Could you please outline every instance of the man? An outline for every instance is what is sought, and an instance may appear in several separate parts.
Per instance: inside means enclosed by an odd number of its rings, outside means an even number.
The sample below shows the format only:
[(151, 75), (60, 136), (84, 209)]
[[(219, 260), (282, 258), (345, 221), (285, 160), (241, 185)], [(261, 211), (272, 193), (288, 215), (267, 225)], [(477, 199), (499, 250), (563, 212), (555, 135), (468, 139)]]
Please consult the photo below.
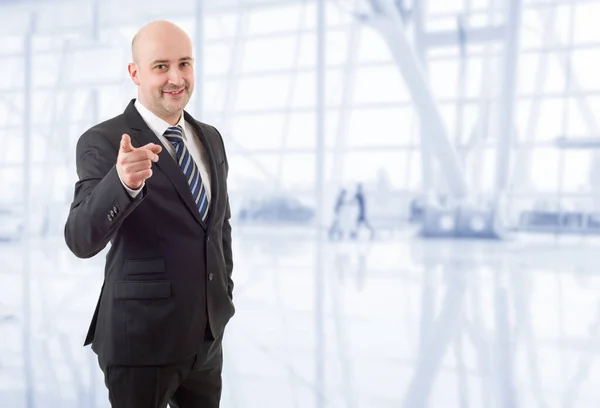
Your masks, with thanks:
[(350, 235), (352, 239), (356, 239), (361, 225), (364, 225), (370, 232), (370, 239), (374, 239), (373, 238), (375, 232), (367, 220), (366, 215), (365, 196), (363, 188), (362, 183), (358, 183), (356, 189), (354, 197), (357, 203), (358, 209), (357, 217), (355, 226), (353, 230)]
[(138, 97), (130, 102), (124, 113), (91, 128), (82, 135), (77, 144), (77, 172), (79, 178), (65, 229), (66, 242), (71, 251), (80, 258), (90, 258), (102, 250), (110, 240), (111, 247), (106, 257), (105, 277), (100, 296), (84, 345), (92, 344), (102, 370), (112, 406), (119, 408), (165, 408), (168, 402), (172, 408), (218, 407), (221, 393), (222, 339), (225, 326), (234, 313), (233, 296), (230, 212), (227, 189), (228, 164), (221, 135), (214, 127), (197, 121), (184, 110), (194, 89), (192, 47), (190, 39), (180, 28), (169, 22), (157, 21), (144, 26), (136, 35), (132, 43), (133, 62), (128, 65), (129, 75), (138, 88)]

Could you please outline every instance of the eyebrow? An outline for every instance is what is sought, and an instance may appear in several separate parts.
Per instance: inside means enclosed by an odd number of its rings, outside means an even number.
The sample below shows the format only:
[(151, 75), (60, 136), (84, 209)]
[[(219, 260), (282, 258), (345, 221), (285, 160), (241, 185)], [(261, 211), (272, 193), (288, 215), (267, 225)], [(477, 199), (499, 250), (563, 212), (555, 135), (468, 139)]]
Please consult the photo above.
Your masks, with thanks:
[[(161, 63), (167, 63), (171, 61), (163, 59), (161, 60), (155, 60), (150, 64), (153, 65)], [(194, 59), (191, 57), (182, 57), (184, 58), (180, 58), (179, 61), (190, 61)]]

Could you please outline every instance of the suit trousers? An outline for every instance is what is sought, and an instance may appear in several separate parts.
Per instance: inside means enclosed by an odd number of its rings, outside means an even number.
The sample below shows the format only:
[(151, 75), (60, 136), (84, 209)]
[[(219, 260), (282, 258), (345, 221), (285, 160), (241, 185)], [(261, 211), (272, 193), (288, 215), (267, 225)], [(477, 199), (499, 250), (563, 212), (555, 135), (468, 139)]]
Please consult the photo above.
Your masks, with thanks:
[(223, 363), (222, 346), (222, 338), (214, 339), (207, 328), (204, 340), (198, 353), (183, 363), (164, 366), (128, 366), (106, 365), (99, 358), (99, 364), (104, 374), (105, 383), (108, 390), (110, 403), (112, 408), (166, 408), (168, 403), (171, 408), (219, 408), (222, 388), (222, 367)]

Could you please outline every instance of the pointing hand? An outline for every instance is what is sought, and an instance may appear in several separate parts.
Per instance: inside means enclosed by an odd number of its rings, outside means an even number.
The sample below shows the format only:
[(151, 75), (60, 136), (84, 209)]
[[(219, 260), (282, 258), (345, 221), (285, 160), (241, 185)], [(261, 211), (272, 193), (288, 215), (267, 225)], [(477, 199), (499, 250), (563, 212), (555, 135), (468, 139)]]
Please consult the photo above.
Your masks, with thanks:
[(159, 145), (151, 143), (138, 148), (134, 148), (131, 143), (131, 137), (127, 134), (123, 134), (122, 137), (116, 165), (117, 171), (121, 179), (126, 186), (133, 190), (139, 189), (142, 185), (144, 181), (152, 176), (152, 163), (158, 161), (159, 157), (158, 155), (163, 148)]

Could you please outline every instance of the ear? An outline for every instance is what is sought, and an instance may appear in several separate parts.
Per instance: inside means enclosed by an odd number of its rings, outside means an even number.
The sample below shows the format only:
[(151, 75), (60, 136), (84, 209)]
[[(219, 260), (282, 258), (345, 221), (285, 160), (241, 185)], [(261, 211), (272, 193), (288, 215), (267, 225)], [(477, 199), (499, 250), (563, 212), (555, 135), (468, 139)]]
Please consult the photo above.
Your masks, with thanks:
[(138, 86), (140, 85), (139, 74), (139, 70), (137, 64), (132, 62), (128, 64), (128, 71), (131, 78), (134, 83)]

